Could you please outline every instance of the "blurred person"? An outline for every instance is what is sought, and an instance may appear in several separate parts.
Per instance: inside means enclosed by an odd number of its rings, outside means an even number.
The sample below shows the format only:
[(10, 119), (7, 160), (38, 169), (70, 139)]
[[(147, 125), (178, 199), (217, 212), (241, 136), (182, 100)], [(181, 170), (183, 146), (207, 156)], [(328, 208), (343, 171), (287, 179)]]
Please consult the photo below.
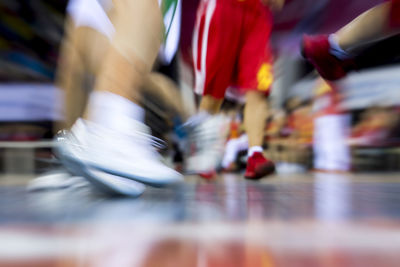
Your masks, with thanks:
[[(97, 0), (76, 0), (70, 8), (70, 14), (74, 14), (75, 23), (83, 27), (80, 32), (75, 35), (73, 42), (82, 47), (82, 52), (94, 55), (85, 59), (94, 59), (94, 62), (87, 62), (90, 70), (94, 72), (94, 91), (90, 94), (83, 116), (74, 123), (69, 133), (60, 136), (59, 154), (65, 163), (77, 173), (105, 177), (109, 180), (116, 181), (122, 177), (128, 178), (138, 182), (153, 185), (163, 185), (181, 181), (182, 176), (162, 163), (156, 149), (159, 145), (158, 140), (151, 135), (148, 127), (144, 123), (144, 111), (140, 104), (140, 89), (148, 79), (164, 36), (163, 31), (162, 14), (157, 0), (130, 0), (100, 1), (110, 9), (108, 15)], [(78, 50), (74, 50), (70, 58), (66, 58), (66, 65), (72, 64), (74, 58), (78, 60), (69, 70), (74, 73), (66, 76), (68, 84), (76, 81), (74, 75), (83, 65), (78, 54)], [(84, 31), (85, 26), (93, 29)], [(97, 45), (98, 42), (109, 45)], [(79, 42), (80, 37), (86, 40)], [(73, 105), (66, 109), (74, 109)], [(104, 25), (100, 29), (97, 25)], [(80, 111), (75, 117), (80, 116)]]
[(202, 171), (211, 172), (215, 169), (217, 162), (212, 162), (209, 155), (215, 158), (220, 148), (218, 135), (221, 131), (217, 125), (223, 122), (216, 120), (228, 86), (234, 86), (240, 88), (246, 94), (246, 102), (244, 114), (244, 123), (249, 141), (248, 159), (245, 177), (251, 179), (257, 179), (274, 172), (275, 167), (273, 162), (264, 157), (262, 145), (268, 105), (266, 100), (269, 94), (273, 79), (272, 68), (272, 55), (269, 42), (272, 25), (272, 18), (271, 9), (279, 9), (284, 5), (284, 0), (246, 0), (242, 1), (230, 0), (204, 0), (199, 4), (193, 42), (193, 53), (195, 69), (195, 92), (202, 96), (199, 108), (199, 113), (205, 122), (213, 120), (217, 122), (205, 128), (204, 133), (215, 131), (212, 138), (210, 133), (206, 139), (214, 138), (215, 142), (211, 142), (189, 161), (189, 167), (198, 165), (207, 160)]
[(268, 144), (268, 153), (277, 163), (277, 173), (295, 173), (304, 172), (307, 165), (308, 167), (309, 151), (309, 147), (312, 143), (313, 129), (313, 121), (311, 109), (311, 101), (305, 100), (307, 101), (302, 100), (297, 97), (290, 97), (285, 103), (285, 111), (276, 114), (267, 132), (269, 136), (270, 141)]
[(238, 155), (239, 157), (240, 152), (244, 152), (248, 150), (248, 136), (246, 133), (242, 133), (239, 137), (233, 139), (229, 139), (226, 144), (225, 147), (223, 158), (221, 164), (223, 171), (228, 172), (233, 172), (238, 171), (240, 166), (237, 165)]
[[(87, 103), (87, 99), (94, 85), (95, 78), (98, 74), (103, 56), (109, 47), (114, 30), (113, 21), (115, 18), (115, 14), (111, 0), (95, 0), (97, 1), (70, 0), (67, 7), (67, 13), (68, 17), (65, 29), (66, 35), (62, 43), (61, 53), (57, 73), (57, 86), (63, 90), (65, 97), (64, 124), (56, 127), (55, 132), (61, 129), (70, 128), (77, 119), (82, 116)], [(175, 112), (184, 117), (186, 116), (183, 107), (181, 99), (177, 89), (173, 82), (168, 78), (161, 74), (152, 72), (146, 79), (140, 89), (154, 94), (160, 97), (171, 106)], [(163, 58), (171, 58), (171, 55), (164, 55)], [(143, 103), (143, 95), (138, 100)], [(89, 5), (93, 11), (88, 11)]]
[(341, 99), (340, 91), (332, 87), (330, 83), (320, 79), (317, 83), (314, 102), (314, 133), (313, 138), (314, 166), (315, 170), (325, 172), (337, 172), (341, 173), (350, 171), (351, 167), (351, 155), (347, 140), (350, 134), (350, 115), (340, 109), (339, 105), (338, 105)]
[(310, 149), (312, 145), (313, 141), (313, 122), (312, 105), (312, 101), (307, 100), (299, 104), (292, 112), (292, 134), (288, 137), (287, 146), (287, 152), (290, 165), (290, 169), (294, 172), (304, 172), (306, 167), (309, 165)]
[(285, 125), (287, 120), (286, 113), (283, 109), (278, 111), (272, 111), (265, 130), (265, 139), (264, 143), (268, 143), (267, 156), (275, 162), (279, 160), (281, 152), (281, 135), (280, 137), (281, 130)]
[(363, 112), (360, 122), (354, 126), (351, 132), (351, 135), (348, 141), (349, 145), (354, 146), (382, 146), (386, 145), (392, 131), (397, 124), (397, 113), (391, 108), (372, 107)]
[(389, 37), (396, 34), (400, 33), (400, 0), (390, 0), (376, 6), (363, 13), (351, 22), (334, 34), (327, 35), (305, 36), (302, 43), (302, 52), (304, 57), (313, 64), (321, 76), (327, 80), (336, 80), (345, 76), (347, 72), (356, 68), (356, 64), (354, 60), (354, 55), (349, 51), (353, 48), (362, 44)]
[(231, 172), (238, 171), (240, 166), (237, 166), (237, 160), (240, 152), (247, 151), (248, 147), (248, 138), (247, 134), (243, 130), (242, 119), (242, 115), (235, 109), (231, 114), (231, 119), (229, 132), (228, 139), (225, 145), (224, 153), (221, 164), (222, 170), (226, 172)]
[(290, 153), (288, 147), (290, 147), (291, 141), (291, 137), (294, 132), (294, 119), (293, 113), (296, 108), (300, 105), (301, 101), (298, 97), (292, 97), (285, 101), (284, 105), (284, 109), (279, 112), (273, 116), (271, 124), (269, 125), (271, 128), (267, 127), (268, 143), (268, 152), (275, 161), (284, 162), (290, 162), (292, 161)]

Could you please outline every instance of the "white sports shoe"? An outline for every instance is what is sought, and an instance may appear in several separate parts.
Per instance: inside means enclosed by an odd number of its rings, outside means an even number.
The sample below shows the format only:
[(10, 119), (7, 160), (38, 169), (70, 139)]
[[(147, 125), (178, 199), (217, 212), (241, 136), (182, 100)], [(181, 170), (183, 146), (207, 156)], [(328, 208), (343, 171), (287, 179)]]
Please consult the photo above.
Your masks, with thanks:
[(221, 113), (220, 115), (208, 116), (204, 117), (193, 124), (189, 134), (189, 142), (188, 149), (192, 151), (189, 152), (190, 155), (186, 163), (186, 172), (196, 174), (203, 174), (215, 172), (222, 159), (224, 152), (224, 148), (227, 136), (229, 124), (229, 119)]
[(27, 187), (28, 191), (56, 190), (60, 189), (71, 188), (71, 187), (75, 188), (87, 186), (88, 182), (82, 177), (77, 176), (73, 176), (66, 171), (60, 170), (45, 173), (35, 178), (28, 183)]
[(161, 157), (156, 151), (155, 146), (159, 145), (156, 139), (149, 134), (149, 128), (142, 123), (133, 120), (129, 122), (129, 131), (122, 133), (114, 131), (92, 122), (79, 119), (72, 128), (71, 132), (58, 138), (59, 143), (58, 150), (58, 154), (66, 162), (76, 161), (76, 166), (83, 168), (85, 174), (95, 173), (98, 170), (114, 175), (128, 178), (136, 181), (142, 183), (155, 186), (162, 186), (182, 181), (182, 175), (160, 162)]

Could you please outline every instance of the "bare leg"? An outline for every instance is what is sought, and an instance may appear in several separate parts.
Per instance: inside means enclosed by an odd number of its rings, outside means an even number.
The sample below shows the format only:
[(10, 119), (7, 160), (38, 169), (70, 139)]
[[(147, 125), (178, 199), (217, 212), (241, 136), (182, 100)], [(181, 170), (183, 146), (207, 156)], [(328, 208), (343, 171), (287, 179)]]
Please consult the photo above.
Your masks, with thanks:
[(257, 179), (273, 173), (275, 169), (274, 163), (270, 161), (263, 156), (263, 148), (262, 148), (264, 137), (266, 121), (268, 114), (267, 96), (265, 92), (255, 91), (250, 91), (246, 93), (246, 104), (244, 112), (244, 123), (249, 141), (249, 145), (247, 165), (245, 173), (245, 177), (249, 179)]
[[(81, 117), (86, 106), (88, 92), (84, 87), (81, 77), (84, 72), (95, 74), (100, 73), (98, 85), (98, 89), (115, 93), (135, 102), (140, 100), (139, 93), (135, 90), (139, 85), (141, 90), (150, 91), (154, 94), (159, 96), (179, 114), (185, 118), (182, 100), (173, 82), (163, 75), (155, 73), (148, 75), (139, 75), (138, 68), (140, 72), (147, 71), (138, 60), (136, 63), (139, 67), (134, 69), (133, 76), (140, 76), (133, 79), (138, 82), (134, 85), (133, 92), (120, 83), (124, 82), (125, 77), (129, 76), (128, 71), (132, 71), (132, 65), (128, 60), (123, 57), (110, 46), (110, 41), (106, 36), (94, 29), (86, 27), (76, 27), (73, 23), (69, 22), (66, 26), (68, 37), (63, 43), (60, 69), (57, 82), (60, 88), (63, 88), (65, 92), (65, 112), (66, 123), (62, 125), (57, 125), (55, 132), (66, 127), (70, 128), (79, 117)], [(115, 25), (117, 19), (121, 20), (121, 11), (116, 17), (114, 9), (109, 12), (109, 16)], [(101, 75), (109, 75), (113, 68), (118, 72), (119, 78), (115, 79), (115, 73), (107, 78)], [(106, 54), (109, 53), (107, 57), (108, 65), (102, 66)], [(140, 85), (142, 76), (146, 77), (142, 87)], [(133, 39), (126, 34), (124, 38)], [(109, 65), (111, 70), (107, 69)]]
[(359, 16), (336, 33), (338, 43), (342, 49), (346, 50), (352, 48), (353, 46), (373, 41), (390, 36), (399, 32), (400, 29), (391, 29), (389, 26), (389, 16), (390, 12), (391, 4), (390, 2), (385, 2), (370, 9)]
[[(246, 104), (244, 114), (244, 122), (247, 133), (249, 137), (249, 147), (256, 146), (262, 146), (263, 142), (264, 133), (265, 127), (265, 123), (268, 113), (267, 111), (268, 107), (265, 94), (257, 91), (250, 91), (246, 93)], [(211, 114), (217, 114), (223, 101), (222, 99), (217, 99), (208, 95), (203, 97), (200, 106), (200, 111), (205, 111)]]
[(68, 21), (65, 30), (67, 33), (68, 38), (64, 40), (61, 47), (60, 60), (58, 67), (56, 81), (56, 86), (64, 91), (64, 121), (56, 124), (53, 130), (56, 134), (60, 129), (70, 128), (81, 115), (86, 105), (87, 97), (82, 87), (84, 70), (83, 63), (80, 52), (78, 48), (79, 39), (78, 32), (74, 27), (70, 21)]
[(206, 95), (202, 97), (200, 104), (199, 110), (211, 114), (216, 114), (218, 113), (223, 102), (223, 99), (217, 99), (210, 95)]
[[(114, 2), (116, 15), (115, 22), (115, 34), (108, 52), (102, 65), (95, 87), (95, 91), (106, 91), (116, 94), (137, 103), (139, 89), (143, 84), (146, 77), (150, 72), (156, 58), (162, 39), (162, 16), (156, 0), (119, 0)], [(90, 106), (88, 115), (90, 117)]]
[(165, 75), (158, 73), (151, 73), (147, 78), (143, 86), (143, 90), (144, 90), (158, 96), (170, 106), (174, 111), (177, 115), (181, 116), (182, 119), (186, 120), (188, 116), (184, 108), (183, 100), (175, 83)]
[(261, 92), (255, 91), (250, 91), (246, 93), (246, 104), (244, 112), (244, 123), (249, 140), (249, 147), (258, 146), (262, 146), (263, 142), (264, 133), (265, 127), (265, 123), (268, 113), (268, 106), (265, 94)]

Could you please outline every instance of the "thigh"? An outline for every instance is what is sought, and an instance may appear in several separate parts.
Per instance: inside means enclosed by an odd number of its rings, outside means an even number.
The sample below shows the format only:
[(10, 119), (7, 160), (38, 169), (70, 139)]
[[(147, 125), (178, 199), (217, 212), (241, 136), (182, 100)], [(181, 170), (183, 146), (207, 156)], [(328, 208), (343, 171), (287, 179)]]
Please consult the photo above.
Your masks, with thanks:
[(272, 15), (269, 10), (265, 8), (261, 8), (260, 10), (248, 11), (243, 29), (244, 34), (240, 51), (238, 66), (238, 78), (237, 83), (240, 88), (245, 91), (250, 90), (257, 90), (268, 94), (273, 81), (272, 64), (272, 55), (270, 47), (270, 37), (272, 25)]
[(115, 33), (111, 44), (125, 57), (133, 63), (137, 60), (142, 61), (147, 68), (147, 70), (150, 70), (155, 60), (163, 37), (162, 30), (163, 28), (161, 11), (157, 0), (114, 0), (115, 14), (114, 24), (115, 28)]
[(226, 89), (232, 84), (233, 78), (233, 71), (237, 61), (238, 55), (240, 24), (241, 18), (235, 5), (231, 5), (217, 0), (205, 0), (200, 3), (197, 16), (193, 39), (193, 52), (195, 79), (196, 81), (195, 90), (197, 94), (206, 95), (210, 95), (219, 99), (224, 97)]

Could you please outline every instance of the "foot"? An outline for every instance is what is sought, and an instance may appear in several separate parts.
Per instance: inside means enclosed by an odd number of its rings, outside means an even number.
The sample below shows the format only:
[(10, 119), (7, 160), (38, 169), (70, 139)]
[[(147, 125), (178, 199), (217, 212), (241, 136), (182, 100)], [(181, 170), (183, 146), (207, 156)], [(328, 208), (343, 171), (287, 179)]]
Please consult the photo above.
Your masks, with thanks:
[(217, 177), (217, 175), (216, 171), (212, 171), (210, 172), (203, 172), (198, 174), (200, 177), (206, 180), (212, 180)]
[(162, 186), (182, 181), (182, 175), (165, 165), (160, 161), (161, 157), (157, 152), (155, 148), (156, 140), (149, 133), (148, 127), (137, 121), (131, 120), (128, 133), (122, 133), (114, 131), (92, 122), (80, 119), (75, 124), (70, 133), (59, 139), (58, 156), (65, 162), (75, 162), (77, 166), (85, 168), (84, 173), (89, 169), (92, 174), (96, 170), (102, 171), (106, 173), (131, 179), (141, 183), (156, 186)]
[(355, 69), (355, 64), (354, 60), (350, 58), (345, 60), (341, 60), (330, 53), (331, 46), (329, 42), (328, 35), (320, 35), (312, 36), (304, 35), (302, 42), (302, 53), (305, 59), (307, 59), (317, 70), (322, 77), (327, 80), (337, 80), (345, 77), (348, 71)]
[(227, 130), (228, 128), (226, 117), (222, 115), (217, 115), (215, 116), (209, 116), (202, 119), (191, 125), (191, 129), (189, 131), (189, 143), (187, 146), (189, 156), (186, 162), (186, 172), (193, 174), (202, 174), (202, 176), (209, 176), (203, 174), (214, 174), (221, 161), (223, 156)]
[(267, 175), (273, 174), (275, 171), (275, 166), (273, 162), (265, 158), (262, 153), (258, 152), (255, 152), (252, 156), (248, 158), (246, 171), (245, 174), (245, 178), (250, 179), (259, 179)]
[(39, 176), (32, 180), (28, 183), (27, 188), (30, 191), (38, 191), (57, 190), (69, 188), (75, 188), (84, 187), (88, 185), (87, 181), (83, 177), (75, 176), (71, 175), (69, 172), (61, 170), (57, 170), (55, 171), (48, 172)]

